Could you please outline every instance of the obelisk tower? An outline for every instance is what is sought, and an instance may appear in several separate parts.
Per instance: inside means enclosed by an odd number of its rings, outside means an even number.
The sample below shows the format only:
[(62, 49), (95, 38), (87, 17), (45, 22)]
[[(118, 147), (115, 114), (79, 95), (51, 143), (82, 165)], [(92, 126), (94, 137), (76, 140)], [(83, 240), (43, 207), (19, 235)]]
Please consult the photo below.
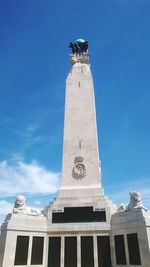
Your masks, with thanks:
[(64, 131), (63, 152), (62, 181), (61, 180), (60, 196), (76, 196), (80, 197), (84, 196), (97, 195), (101, 195), (101, 174), (99, 157), (97, 132), (96, 115), (95, 107), (94, 86), (89, 62), (88, 43), (82, 39), (78, 39), (73, 45), (71, 42), (70, 46), (72, 49), (71, 59), (72, 67), (67, 78), (66, 83), (65, 113)]
[(0, 240), (0, 267), (32, 266), (55, 267), (115, 267), (120, 266), (131, 267), (135, 266), (150, 267), (150, 212), (142, 206), (138, 192), (133, 191), (129, 205), (121, 205), (119, 209), (103, 192), (101, 184), (101, 174), (99, 162), (96, 119), (93, 80), (89, 65), (88, 44), (85, 40), (80, 39), (73, 43), (69, 43), (72, 50), (71, 58), (72, 68), (67, 78), (66, 87), (65, 119), (64, 128), (63, 158), (62, 179), (58, 197), (49, 203), (47, 207), (41, 211), (26, 206), (24, 197), (19, 195), (16, 199), (13, 211), (7, 215), (5, 220), (1, 227)]

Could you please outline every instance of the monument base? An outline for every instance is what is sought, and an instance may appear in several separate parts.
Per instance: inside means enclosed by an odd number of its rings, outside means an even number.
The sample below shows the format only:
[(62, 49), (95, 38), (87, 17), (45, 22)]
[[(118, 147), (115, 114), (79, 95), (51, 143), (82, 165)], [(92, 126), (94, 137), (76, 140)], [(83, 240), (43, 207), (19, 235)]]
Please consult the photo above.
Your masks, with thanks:
[(116, 207), (104, 194), (98, 197), (94, 196), (91, 198), (84, 197), (79, 202), (78, 198), (73, 198), (66, 197), (62, 198), (58, 198), (53, 202), (44, 210), (45, 216), (31, 216), (27, 214), (15, 214), (13, 213), (6, 217), (6, 221), (2, 224), (0, 240), (0, 267), (28, 266), (59, 267), (116, 267), (120, 266), (131, 267), (135, 266), (149, 267), (150, 259), (150, 212), (140, 208), (134, 208), (128, 211), (117, 212)]
[(150, 267), (150, 211), (146, 211), (143, 209), (136, 208), (129, 211), (116, 213), (117, 214), (112, 215), (111, 224), (111, 232), (112, 254), (113, 255), (112, 262), (112, 266), (123, 266), (127, 267), (131, 266), (135, 266)]

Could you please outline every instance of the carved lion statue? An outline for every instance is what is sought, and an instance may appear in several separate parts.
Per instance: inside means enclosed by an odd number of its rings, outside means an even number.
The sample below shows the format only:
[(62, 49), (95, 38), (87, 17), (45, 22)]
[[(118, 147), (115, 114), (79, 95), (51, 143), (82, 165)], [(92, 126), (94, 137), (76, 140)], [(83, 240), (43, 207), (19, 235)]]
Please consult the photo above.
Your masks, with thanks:
[(143, 208), (143, 206), (141, 200), (141, 196), (140, 192), (132, 191), (133, 192), (129, 192), (130, 197), (130, 201), (128, 205), (128, 208), (129, 210), (133, 208)]
[(17, 195), (15, 202), (14, 209), (24, 209), (25, 207), (25, 197), (23, 195), (19, 195), (18, 197)]
[(140, 192), (134, 191), (130, 192), (129, 193), (130, 197), (130, 201), (127, 205), (121, 204), (118, 209), (118, 212), (127, 211), (129, 211), (135, 209), (144, 209), (146, 212), (147, 210), (143, 205), (141, 200), (141, 196)]
[(13, 211), (14, 214), (22, 214), (34, 216), (43, 216), (43, 215), (40, 210), (31, 208), (32, 207), (26, 207), (25, 198), (23, 195), (19, 195), (18, 197), (17, 195), (14, 206)]

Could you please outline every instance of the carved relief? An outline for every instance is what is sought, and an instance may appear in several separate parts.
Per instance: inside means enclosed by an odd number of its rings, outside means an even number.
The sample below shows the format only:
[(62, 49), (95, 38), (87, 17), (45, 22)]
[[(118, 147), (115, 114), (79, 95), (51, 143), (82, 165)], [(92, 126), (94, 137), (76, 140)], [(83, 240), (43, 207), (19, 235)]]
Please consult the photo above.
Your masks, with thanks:
[(80, 156), (76, 157), (75, 156), (74, 162), (74, 166), (72, 172), (72, 174), (73, 178), (77, 179), (81, 179), (87, 175), (86, 170), (86, 168), (83, 162), (84, 160), (84, 158)]
[[(72, 65), (76, 64), (78, 62), (82, 63), (83, 65), (83, 63), (88, 64), (89, 64), (89, 54), (87, 53), (83, 54), (81, 56), (79, 55), (74, 55), (74, 54), (69, 56), (71, 56), (71, 61)], [(80, 68), (76, 70), (78, 71), (76, 72), (81, 73), (82, 72), (82, 68)]]
[(19, 195), (18, 197), (17, 195), (14, 206), (13, 211), (14, 214), (23, 214), (33, 216), (43, 216), (43, 215), (40, 210), (29, 207), (27, 207), (25, 201), (25, 197), (23, 195)]
[(145, 209), (143, 210), (147, 211), (147, 208), (144, 207), (142, 203), (141, 196), (140, 192), (134, 191), (130, 192), (129, 191), (130, 198), (130, 202), (127, 204), (126, 205), (122, 203), (118, 208), (117, 212), (118, 210), (118, 212), (129, 211), (136, 209)]

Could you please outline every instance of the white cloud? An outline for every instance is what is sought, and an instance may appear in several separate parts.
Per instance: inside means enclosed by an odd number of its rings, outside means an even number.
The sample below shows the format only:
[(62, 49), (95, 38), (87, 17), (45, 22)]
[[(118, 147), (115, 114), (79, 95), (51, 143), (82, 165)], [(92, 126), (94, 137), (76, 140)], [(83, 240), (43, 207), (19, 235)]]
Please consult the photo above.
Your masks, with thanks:
[(41, 124), (37, 123), (32, 124), (28, 125), (26, 131), (28, 134), (29, 135), (30, 135), (35, 132), (41, 128)]
[(45, 141), (45, 137), (40, 135), (38, 131), (42, 128), (42, 124), (38, 123), (32, 123), (34, 124), (30, 124), (23, 128), (24, 129), (19, 129), (14, 131), (15, 133), (16, 134), (22, 139), (24, 144), (28, 145), (32, 145), (43, 142)]
[(106, 190), (107, 191), (109, 196), (115, 203), (119, 204), (124, 203), (128, 203), (130, 198), (129, 193), (131, 191), (137, 191), (141, 193), (142, 201), (145, 207), (146, 206), (149, 210), (150, 208), (150, 178), (148, 178), (142, 177), (142, 178), (128, 182), (123, 182), (110, 185)]
[(38, 200), (35, 200), (34, 203), (35, 205), (40, 206), (42, 205), (42, 202)]
[(7, 201), (3, 200), (1, 201), (0, 202), (0, 213), (1, 215), (5, 215), (11, 212), (13, 207), (13, 204)]
[[(32, 206), (36, 205), (37, 206), (42, 206), (42, 202), (40, 200), (36, 200), (36, 197), (41, 193), (43, 197), (47, 194), (49, 195), (57, 192), (59, 186), (60, 178), (60, 173), (54, 173), (46, 169), (35, 161), (29, 164), (24, 162), (19, 155), (15, 155), (17, 156), (8, 161), (4, 161), (0, 162), (0, 219), (0, 224), (2, 223), (6, 215), (11, 212), (14, 204), (14, 196), (21, 194), (30, 196), (33, 200), (33, 205)], [(8, 202), (13, 200), (13, 203)], [(6, 200), (9, 199), (9, 201)]]
[(14, 204), (9, 202), (5, 200), (0, 200), (0, 227), (3, 222), (7, 214), (12, 212), (13, 206)]
[(14, 195), (26, 193), (30, 194), (47, 193), (52, 194), (50, 193), (55, 193), (58, 189), (59, 185), (60, 175), (59, 173), (54, 173), (48, 170), (41, 166), (36, 162), (35, 161), (29, 164), (26, 163), (22, 161), (19, 161), (14, 164), (13, 162), (9, 161), (3, 161), (1, 162), (0, 163), (0, 196), (1, 198)]
[[(13, 203), (9, 203), (12, 201), (14, 202), (14, 196), (19, 194), (23, 194), (27, 196), (30, 200), (31, 206), (37, 206), (42, 207), (44, 201), (43, 197), (47, 194), (50, 198), (50, 194), (56, 193), (59, 187), (60, 177), (60, 173), (54, 173), (48, 170), (39, 164), (35, 161), (30, 163), (25, 163), (20, 155), (16, 155), (12, 160), (0, 162), (0, 221), (2, 222), (4, 218), (8, 213), (12, 211)], [(118, 204), (125, 203), (129, 202), (129, 191), (140, 191), (142, 195), (142, 199), (144, 206), (150, 209), (150, 178), (143, 178), (136, 180), (128, 182), (124, 182), (120, 181), (120, 183), (117, 182), (108, 186), (104, 187), (106, 193), (114, 202)], [(43, 198), (37, 198), (40, 193)]]

